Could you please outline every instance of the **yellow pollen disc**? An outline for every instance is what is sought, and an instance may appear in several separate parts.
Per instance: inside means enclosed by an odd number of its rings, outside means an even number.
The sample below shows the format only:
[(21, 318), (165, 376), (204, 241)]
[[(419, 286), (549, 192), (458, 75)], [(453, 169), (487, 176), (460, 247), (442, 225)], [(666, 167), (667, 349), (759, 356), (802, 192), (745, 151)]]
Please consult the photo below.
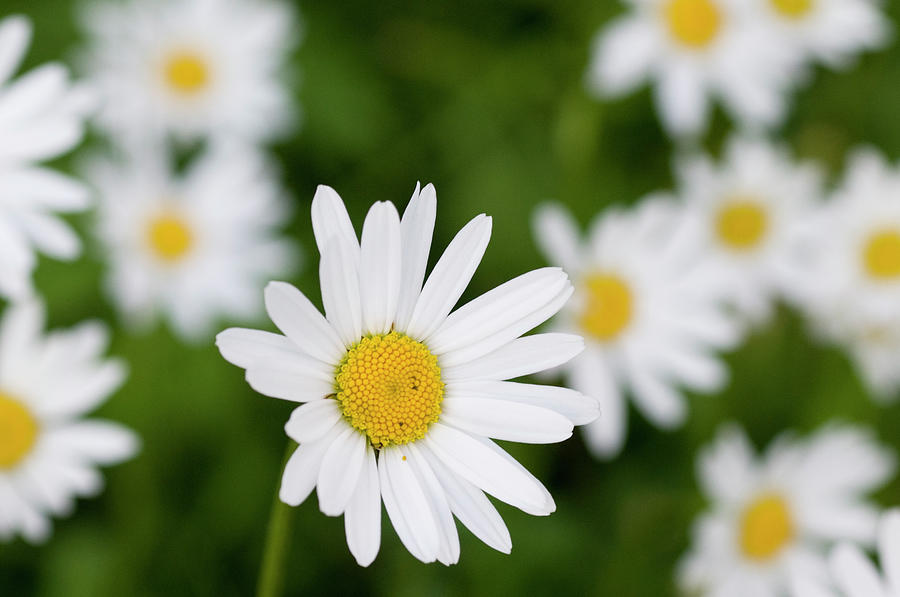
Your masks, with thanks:
[(584, 282), (587, 293), (586, 303), (579, 319), (580, 325), (585, 332), (602, 341), (610, 341), (617, 337), (630, 323), (633, 313), (633, 300), (631, 291), (626, 283), (620, 277), (610, 274), (594, 274), (586, 278)]
[(147, 227), (147, 241), (155, 256), (164, 261), (173, 262), (179, 260), (187, 254), (193, 245), (193, 235), (189, 227), (182, 217), (173, 212), (163, 212), (150, 220)]
[(720, 29), (722, 16), (715, 0), (669, 0), (664, 9), (665, 20), (673, 38), (681, 44), (698, 49), (709, 45), (717, 35)]
[(783, 498), (774, 494), (766, 494), (758, 498), (747, 507), (743, 514), (740, 530), (740, 544), (742, 552), (747, 558), (755, 560), (767, 560), (774, 556), (793, 538), (794, 528), (792, 517), (787, 504)]
[(881, 280), (886, 280), (900, 277), (900, 230), (885, 230), (872, 235), (864, 247), (863, 259), (866, 272), (873, 278)]
[(812, 10), (815, 0), (770, 0), (772, 7), (780, 14), (785, 17), (792, 19), (799, 19), (804, 17)]
[(351, 348), (338, 366), (336, 376), (336, 396), (343, 414), (353, 427), (365, 433), (374, 447), (403, 444), (423, 438), (429, 426), (439, 419), (444, 388), (436, 357), (422, 344), (398, 331), (364, 338)]
[(29, 454), (37, 439), (39, 428), (37, 421), (26, 407), (20, 401), (0, 392), (0, 469), (12, 469)]
[(210, 77), (210, 70), (206, 60), (200, 54), (190, 51), (178, 51), (169, 55), (164, 65), (164, 77), (169, 86), (178, 93), (185, 95), (194, 95), (207, 87)]
[(741, 251), (750, 250), (758, 246), (765, 236), (768, 228), (768, 215), (760, 203), (751, 199), (740, 198), (727, 202), (718, 212), (715, 223), (716, 232), (720, 241), (730, 249)]

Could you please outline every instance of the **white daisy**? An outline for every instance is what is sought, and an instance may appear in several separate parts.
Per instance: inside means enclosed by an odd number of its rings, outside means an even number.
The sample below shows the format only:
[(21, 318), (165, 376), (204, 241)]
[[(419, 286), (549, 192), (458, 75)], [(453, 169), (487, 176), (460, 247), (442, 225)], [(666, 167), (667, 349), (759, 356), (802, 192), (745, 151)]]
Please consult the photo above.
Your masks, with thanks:
[(68, 330), (43, 334), (44, 312), (42, 304), (33, 299), (9, 306), (0, 321), (0, 541), (7, 541), (19, 534), (31, 542), (44, 541), (51, 532), (49, 516), (66, 516), (74, 509), (74, 497), (97, 495), (104, 482), (96, 467), (118, 463), (133, 457), (139, 441), (131, 431), (115, 423), (99, 420), (81, 420), (82, 416), (98, 407), (121, 385), (127, 371), (119, 360), (101, 358), (109, 340), (106, 328), (98, 322), (84, 323)]
[(806, 577), (794, 577), (793, 582), (793, 597), (836, 597), (840, 595), (847, 597), (900, 597), (900, 510), (895, 509), (883, 514), (878, 529), (878, 554), (883, 572), (882, 576), (856, 544), (843, 543), (834, 549), (829, 560), (829, 569), (839, 591), (826, 588), (825, 584)]
[(104, 101), (98, 120), (110, 133), (128, 136), (148, 131), (163, 131), (184, 139), (224, 135), (237, 136), (248, 141), (266, 139), (285, 132), (295, 117), (281, 71), (288, 53), (300, 36), (299, 28), (287, 4), (265, 0), (130, 0), (126, 3), (105, 1), (87, 7), (81, 19), (92, 40), (83, 62)]
[(57, 259), (72, 260), (80, 254), (81, 246), (78, 236), (54, 213), (80, 211), (88, 206), (88, 192), (80, 183), (38, 164), (64, 154), (80, 142), (84, 131), (84, 121), (92, 102), (85, 89), (75, 87), (69, 82), (67, 69), (57, 63), (44, 64), (15, 80), (10, 79), (21, 63), (31, 37), (31, 24), (24, 16), (11, 16), (0, 21), (0, 296), (21, 298), (31, 292), (31, 275), (36, 265), (35, 249)]
[(891, 167), (882, 156), (869, 149), (856, 153), (849, 163), (845, 179), (806, 234), (805, 278), (801, 285), (808, 290), (802, 298), (802, 306), (810, 316), (818, 332), (826, 338), (849, 346), (865, 377), (879, 396), (897, 390), (897, 382), (883, 383), (900, 377), (900, 367), (892, 356), (896, 353), (900, 324), (900, 168)]
[(797, 76), (799, 60), (773, 28), (766, 26), (746, 0), (627, 0), (629, 13), (613, 22), (596, 36), (587, 82), (590, 89), (602, 97), (623, 95), (650, 79), (655, 85), (655, 101), (663, 124), (668, 131), (676, 135), (695, 135), (703, 132), (709, 119), (711, 98), (718, 97), (732, 116), (745, 126), (767, 126), (779, 123), (786, 111), (784, 92)]
[(755, 4), (770, 27), (781, 32), (786, 42), (795, 46), (798, 51), (833, 68), (847, 67), (859, 52), (882, 48), (890, 39), (891, 28), (888, 20), (882, 12), (880, 0), (757, 0)]
[(573, 425), (589, 422), (598, 416), (597, 402), (569, 389), (506, 381), (565, 363), (584, 348), (581, 337), (563, 334), (538, 334), (519, 337), (557, 312), (573, 292), (565, 272), (549, 267), (521, 275), (452, 311), (481, 261), (491, 233), (491, 219), (482, 214), (474, 218), (454, 238), (423, 285), (436, 213), (435, 190), (431, 185), (416, 190), (401, 220), (392, 202), (374, 203), (366, 218), (359, 242), (341, 198), (329, 187), (320, 186), (312, 203), (312, 223), (321, 256), (320, 273), (324, 317), (300, 291), (285, 283), (271, 282), (265, 293), (267, 311), (284, 336), (255, 330), (229, 329), (216, 338), (224, 358), (245, 369), (248, 383), (261, 394), (301, 403), (284, 429), (300, 445), (286, 465), (279, 497), (287, 504), (300, 505), (316, 487), (320, 510), (331, 517), (343, 514), (350, 551), (361, 566), (371, 564), (379, 549), (382, 500), (396, 532), (410, 553), (423, 562), (455, 563), (459, 557), (459, 542), (453, 514), (486, 544), (507, 554), (512, 547), (508, 529), (485, 493), (534, 515), (549, 515), (556, 507), (543, 485), (489, 438), (532, 443), (559, 442), (571, 436)]
[(780, 295), (795, 297), (801, 292), (794, 286), (803, 280), (796, 272), (803, 264), (798, 255), (798, 237), (819, 206), (822, 195), (822, 172), (811, 163), (795, 164), (785, 148), (757, 139), (734, 137), (727, 145), (723, 162), (717, 166), (706, 156), (695, 156), (679, 162), (680, 194), (701, 220), (701, 227), (709, 256), (718, 262), (724, 275), (730, 276), (731, 302), (742, 318), (758, 323), (769, 316), (774, 298)]
[(128, 324), (147, 326), (160, 314), (168, 318), (174, 330), (187, 340), (199, 340), (211, 334), (213, 324), (221, 317), (253, 320), (263, 315), (259, 291), (266, 279), (289, 272), (296, 253), (295, 246), (277, 233), (289, 209), (262, 155), (246, 146), (219, 146), (197, 160), (184, 175), (175, 175), (162, 161), (164, 153), (148, 147), (134, 152), (122, 162), (97, 160), (86, 168), (86, 176), (99, 191), (99, 236), (105, 246), (105, 256), (109, 261), (108, 290)]
[(819, 579), (826, 575), (823, 551), (831, 542), (846, 540), (865, 543), (874, 541), (878, 509), (865, 499), (866, 494), (882, 485), (895, 473), (894, 454), (878, 444), (868, 429), (834, 425), (823, 429), (804, 441), (787, 435), (778, 438), (759, 461), (744, 433), (735, 426), (727, 426), (721, 430), (712, 446), (703, 451), (698, 460), (698, 475), (702, 490), (713, 503), (710, 511), (702, 514), (695, 524), (693, 546), (680, 567), (679, 582), (683, 589), (701, 595), (737, 597), (777, 597), (786, 593), (792, 574)]
[(700, 392), (717, 392), (727, 381), (728, 373), (715, 351), (734, 346), (740, 338), (739, 327), (721, 306), (727, 291), (726, 279), (703, 255), (702, 235), (698, 231), (698, 220), (677, 203), (660, 198), (646, 198), (632, 213), (610, 208), (592, 223), (588, 240), (581, 244), (576, 224), (560, 206), (544, 206), (535, 215), (536, 240), (550, 262), (564, 267), (575, 278), (575, 296), (555, 323), (559, 328), (585, 335), (586, 351), (565, 367), (570, 386), (599, 400), (602, 416), (585, 430), (590, 448), (598, 457), (614, 457), (622, 448), (627, 428), (625, 394), (630, 394), (639, 410), (656, 426), (669, 429), (684, 423), (687, 404), (678, 387)]

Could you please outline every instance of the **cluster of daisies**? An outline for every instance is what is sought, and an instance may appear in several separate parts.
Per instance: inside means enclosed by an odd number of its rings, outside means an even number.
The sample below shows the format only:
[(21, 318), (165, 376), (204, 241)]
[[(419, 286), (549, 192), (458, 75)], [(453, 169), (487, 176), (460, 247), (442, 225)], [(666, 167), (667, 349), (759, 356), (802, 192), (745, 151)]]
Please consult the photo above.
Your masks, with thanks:
[(712, 100), (719, 100), (724, 108), (742, 127), (769, 127), (779, 124), (788, 112), (785, 95), (811, 78), (811, 65), (819, 64), (836, 69), (848, 67), (862, 51), (880, 48), (890, 39), (890, 27), (880, 8), (880, 0), (624, 0), (630, 9), (597, 35), (587, 76), (588, 87), (601, 98), (625, 95), (649, 80), (654, 86), (655, 104), (665, 129), (678, 137), (702, 134), (709, 121)]

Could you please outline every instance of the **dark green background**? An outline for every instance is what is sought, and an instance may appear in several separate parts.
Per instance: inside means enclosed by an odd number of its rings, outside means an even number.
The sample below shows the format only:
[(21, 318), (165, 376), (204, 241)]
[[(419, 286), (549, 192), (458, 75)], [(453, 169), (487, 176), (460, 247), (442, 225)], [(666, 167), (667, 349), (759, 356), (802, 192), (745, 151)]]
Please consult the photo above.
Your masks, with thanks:
[[(621, 8), (613, 1), (369, 2), (303, 2), (305, 38), (290, 67), (302, 80), (295, 93), (306, 117), (301, 132), (273, 148), (297, 210), (286, 229), (303, 244), (308, 268), (293, 281), (318, 301), (308, 208), (317, 183), (333, 185), (345, 199), (358, 226), (372, 201), (390, 199), (403, 206), (417, 180), (436, 184), (439, 202), (433, 259), (463, 223), (480, 211), (494, 215), (494, 237), (467, 298), (543, 263), (530, 239), (529, 218), (535, 204), (552, 197), (569, 205), (583, 223), (609, 203), (631, 203), (648, 191), (671, 187), (672, 146), (658, 126), (647, 90), (605, 105), (586, 97), (582, 84), (591, 35)], [(385, 520), (381, 553), (370, 569), (359, 569), (346, 550), (342, 520), (320, 515), (313, 497), (295, 511), (287, 580), (288, 594), (421, 595), (548, 595), (659, 596), (673, 594), (673, 566), (687, 546), (689, 525), (704, 505), (694, 480), (694, 455), (724, 420), (740, 420), (759, 443), (790, 427), (805, 432), (835, 417), (874, 425), (882, 438), (900, 449), (900, 405), (878, 408), (867, 397), (841, 353), (812, 345), (798, 316), (782, 310), (774, 321), (727, 358), (733, 372), (731, 384), (720, 396), (691, 397), (692, 416), (681, 432), (661, 433), (633, 415), (626, 452), (612, 464), (589, 459), (579, 438), (555, 446), (512, 446), (511, 452), (550, 486), (559, 508), (550, 518), (536, 518), (499, 504), (514, 539), (512, 556), (495, 553), (461, 529), (462, 555), (458, 566), (421, 565), (406, 552)], [(98, 414), (124, 422), (141, 433), (145, 448), (136, 460), (108, 471), (108, 488), (100, 499), (80, 502), (76, 516), (59, 522), (49, 544), (34, 548), (19, 541), (0, 547), (0, 596), (250, 595), (255, 585), (269, 509), (279, 476), (290, 404), (256, 395), (211, 344), (185, 347), (164, 330), (137, 337), (116, 326), (113, 354), (127, 358), (132, 372), (126, 384)], [(848, 148), (873, 143), (894, 160), (900, 153), (897, 95), (900, 84), (900, 47), (866, 56), (851, 73), (816, 71), (813, 83), (799, 93), (783, 136), (801, 156), (820, 159), (836, 177)], [(35, 281), (49, 302), (51, 324), (58, 327), (96, 316), (116, 325), (115, 314), (99, 290), (103, 257), (95, 247), (75, 265), (42, 260)], [(27, 66), (72, 54), (80, 42), (74, 23), (78, 3), (61, 0), (3, 0), (2, 12), (23, 12), (34, 17), (36, 32)], [(730, 125), (718, 113), (708, 147), (716, 152)], [(900, 483), (878, 494), (885, 505), (900, 504)], [(85, 234), (87, 218), (76, 221)]]

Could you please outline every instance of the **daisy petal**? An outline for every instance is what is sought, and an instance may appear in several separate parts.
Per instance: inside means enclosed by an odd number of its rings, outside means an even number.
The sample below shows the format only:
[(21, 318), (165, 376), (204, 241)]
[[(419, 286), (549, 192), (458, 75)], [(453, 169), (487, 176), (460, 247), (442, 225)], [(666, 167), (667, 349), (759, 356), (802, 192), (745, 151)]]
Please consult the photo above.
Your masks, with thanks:
[(397, 329), (407, 329), (415, 305), (421, 291), (431, 245), (436, 214), (436, 194), (433, 185), (428, 184), (420, 193), (418, 183), (416, 189), (403, 215), (401, 222), (401, 239), (403, 254), (400, 293), (395, 321)]
[(878, 547), (879, 558), (888, 585), (896, 592), (900, 587), (900, 510), (895, 508), (883, 515), (879, 526)]
[(555, 333), (529, 335), (515, 340), (479, 359), (460, 365), (443, 369), (443, 377), (445, 382), (494, 379), (503, 380), (515, 378), (552, 368), (567, 362), (584, 349), (584, 341), (580, 336)]
[(455, 398), (484, 398), (494, 400), (501, 400), (530, 405), (554, 411), (564, 416), (576, 425), (583, 425), (596, 419), (600, 412), (597, 400), (572, 389), (560, 387), (502, 381), (489, 381), (456, 382), (448, 385), (445, 392), (446, 399)]
[(318, 441), (301, 445), (296, 449), (286, 464), (282, 478), (282, 482), (279, 492), (279, 500), (291, 506), (298, 506), (309, 496), (315, 486), (324, 456), (333, 441), (343, 429), (336, 425)]
[(357, 485), (344, 513), (345, 529), (349, 549), (359, 565), (366, 567), (373, 562), (380, 548), (381, 528), (381, 494), (379, 486), (378, 471), (374, 449), (366, 442), (364, 464)]
[(340, 408), (336, 400), (318, 400), (302, 405), (294, 410), (285, 426), (285, 431), (289, 437), (301, 445), (314, 442), (325, 436), (338, 422), (341, 418)]
[(838, 584), (849, 597), (889, 597), (873, 565), (863, 554), (858, 547), (848, 544), (842, 544), (835, 548), (830, 557), (831, 568)]
[(563, 416), (551, 410), (514, 402), (481, 398), (445, 398), (442, 404), (441, 420), (445, 423), (471, 433), (501, 440), (535, 444), (560, 442), (572, 436), (573, 424)]
[(401, 246), (399, 214), (391, 202), (376, 202), (370, 209), (365, 221), (362, 234), (360, 266), (360, 292), (365, 294), (365, 299), (362, 303), (362, 322), (364, 334), (381, 334), (390, 331), (396, 313), (400, 287), (401, 265)]
[(394, 446), (381, 449), (379, 461), (379, 470), (383, 501), (390, 519), (401, 541), (414, 557), (425, 563), (436, 561), (440, 542), (439, 533), (428, 502), (412, 468), (412, 463), (407, 461), (398, 447)]
[(567, 210), (558, 204), (549, 203), (538, 206), (533, 219), (533, 225), (537, 243), (546, 258), (552, 263), (560, 266), (570, 273), (578, 272), (580, 260), (579, 256), (580, 250), (577, 240), (579, 236), (577, 224)]
[(600, 415), (594, 422), (584, 428), (585, 435), (592, 452), (602, 458), (610, 458), (618, 454), (623, 447), (627, 430), (627, 411), (624, 397), (605, 360), (593, 347), (573, 361), (571, 385), (583, 394), (598, 400)]
[(339, 360), (345, 351), (343, 344), (332, 326), (303, 293), (289, 283), (273, 281), (267, 285), (264, 293), (266, 309), (270, 317), (277, 327), (295, 344), (304, 352), (326, 363), (333, 364)]
[(448, 566), (459, 562), (460, 548), (458, 534), (446, 496), (428, 462), (412, 442), (400, 447), (408, 462), (413, 463), (413, 468), (430, 506), (440, 537), (440, 545), (437, 557), (438, 561)]
[[(342, 200), (338, 194), (333, 188), (323, 185), (319, 185), (314, 196), (311, 209), (312, 226), (320, 255), (324, 256), (333, 237), (337, 237), (346, 242), (348, 247), (359, 248), (359, 243), (348, 213)], [(359, 256), (353, 255), (354, 260)]]
[(131, 430), (114, 423), (96, 420), (84, 420), (65, 425), (47, 432), (47, 441), (59, 447), (63, 452), (77, 458), (85, 459), (92, 463), (104, 465), (116, 464), (132, 457), (137, 451), (140, 443), (137, 437)]
[(32, 27), (30, 22), (26, 17), (19, 15), (4, 18), (0, 24), (0, 85), (7, 81), (18, 68), (26, 51), (32, 35)]
[(334, 238), (329, 244), (320, 261), (320, 277), (322, 297), (327, 319), (332, 325), (346, 347), (350, 347), (362, 337), (362, 317), (357, 259), (351, 252), (346, 243)]
[(358, 484), (365, 459), (367, 442), (365, 436), (352, 427), (348, 427), (335, 439), (323, 458), (317, 482), (317, 492), (320, 511), (329, 516), (338, 516), (343, 513)]
[(323, 378), (323, 370), (317, 366), (309, 366), (313, 362), (318, 363), (318, 361), (309, 360), (286, 363), (273, 362), (267, 365), (255, 365), (247, 369), (245, 377), (250, 386), (256, 391), (266, 396), (296, 402), (306, 402), (318, 400), (334, 392), (333, 379)]

